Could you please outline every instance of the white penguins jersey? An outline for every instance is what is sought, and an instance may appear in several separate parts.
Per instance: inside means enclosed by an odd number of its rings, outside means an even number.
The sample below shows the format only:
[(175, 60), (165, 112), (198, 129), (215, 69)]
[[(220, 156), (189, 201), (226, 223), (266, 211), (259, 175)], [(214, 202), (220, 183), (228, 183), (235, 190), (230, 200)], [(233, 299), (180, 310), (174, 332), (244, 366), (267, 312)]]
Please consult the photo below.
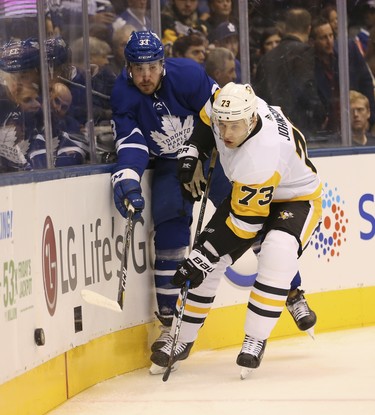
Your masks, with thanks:
[[(321, 196), (322, 186), (315, 167), (309, 159), (307, 154), (305, 138), (299, 130), (294, 127), (282, 112), (280, 107), (271, 106), (258, 97), (258, 124), (248, 139), (239, 147), (232, 149), (226, 147), (220, 137), (216, 128), (212, 127), (222, 166), (226, 175), (233, 184), (231, 199), (231, 212), (226, 222), (235, 234), (242, 238), (251, 238), (260, 230), (269, 213), (271, 202), (298, 201), (305, 201), (317, 199)], [(205, 109), (208, 115), (207, 105)]]

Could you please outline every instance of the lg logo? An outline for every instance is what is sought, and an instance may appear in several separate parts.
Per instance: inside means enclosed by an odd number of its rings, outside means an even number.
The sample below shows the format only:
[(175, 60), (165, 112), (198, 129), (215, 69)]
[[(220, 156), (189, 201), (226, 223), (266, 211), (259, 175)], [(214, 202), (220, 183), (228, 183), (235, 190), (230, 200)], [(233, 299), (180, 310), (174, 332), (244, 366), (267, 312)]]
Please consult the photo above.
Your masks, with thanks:
[(52, 221), (50, 217), (48, 216), (45, 221), (43, 230), (42, 249), (42, 266), (44, 289), (47, 306), (50, 315), (53, 316), (56, 310), (57, 296), (57, 259), (55, 235)]

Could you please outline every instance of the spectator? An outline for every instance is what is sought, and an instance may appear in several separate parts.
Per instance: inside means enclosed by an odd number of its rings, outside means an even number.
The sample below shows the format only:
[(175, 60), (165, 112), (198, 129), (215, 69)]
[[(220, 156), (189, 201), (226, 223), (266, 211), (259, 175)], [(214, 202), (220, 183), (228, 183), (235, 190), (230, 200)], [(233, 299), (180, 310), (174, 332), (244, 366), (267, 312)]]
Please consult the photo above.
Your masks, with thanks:
[(208, 1), (206, 0), (198, 0), (199, 5), (198, 6), (198, 13), (201, 20), (202, 21), (206, 21), (209, 17), (209, 10)]
[(96, 11), (92, 18), (91, 19), (90, 23), (93, 24), (105, 24), (103, 25), (111, 26), (117, 17), (115, 9), (111, 1), (109, 0), (96, 0)]
[(368, 46), (366, 52), (365, 59), (371, 74), (373, 83), (375, 90), (375, 27), (373, 27), (370, 31), (370, 36)]
[(209, 35), (222, 23), (232, 23), (238, 26), (238, 20), (234, 17), (233, 12), (233, 0), (208, 0), (209, 13), (209, 17), (205, 20), (205, 24), (207, 28), (208, 34)]
[(212, 44), (216, 47), (223, 47), (228, 49), (232, 52), (235, 57), (236, 71), (236, 76), (237, 82), (241, 82), (241, 72), (240, 61), (238, 60), (239, 48), (239, 36), (237, 28), (233, 23), (227, 22), (223, 22), (212, 31), (208, 38), (211, 44)]
[(40, 74), (38, 70), (39, 64), (39, 44), (36, 38), (30, 38), (23, 41), (17, 40), (12, 40), (3, 45), (0, 50), (0, 69), (2, 72), (3, 83), (7, 85), (7, 89), (11, 92), (16, 88), (18, 83), (40, 84)]
[[(94, 123), (98, 124), (104, 121), (110, 122), (112, 114), (109, 103), (109, 99), (116, 77), (109, 64), (109, 56), (111, 53), (111, 48), (107, 43), (99, 39), (89, 36), (89, 49), (93, 98)], [(84, 71), (83, 38), (79, 38), (73, 42), (71, 46), (73, 61), (79, 70), (82, 78)], [(74, 103), (74, 110), (75, 116), (81, 118), (81, 124), (83, 124), (86, 116), (86, 108), (85, 101), (86, 97), (81, 93), (81, 101)]]
[(61, 83), (54, 83), (51, 87), (50, 95), (51, 101), (51, 109), (54, 114), (60, 119), (64, 119), (67, 115), (67, 113), (72, 102), (72, 96), (70, 91), (68, 87)]
[(197, 30), (205, 34), (208, 34), (206, 28), (199, 19), (198, 10), (198, 0), (170, 0), (163, 9), (161, 15), (162, 38), (162, 42), (164, 45), (173, 44), (178, 37), (186, 35)]
[(207, 74), (217, 82), (220, 87), (222, 87), (230, 82), (235, 82), (236, 78), (235, 67), (235, 59), (233, 53), (226, 48), (218, 47), (212, 50), (211, 50), (206, 59), (205, 66)]
[(54, 137), (56, 137), (62, 132), (67, 132), (71, 136), (75, 136), (78, 140), (78, 142), (85, 142), (85, 139), (81, 131), (80, 125), (76, 119), (69, 115), (69, 109), (72, 103), (72, 95), (69, 89), (65, 84), (58, 82), (53, 82), (50, 88), (50, 94), (51, 116), (53, 130), (52, 132)]
[[(54, 33), (60, 35), (70, 43), (83, 36), (83, 27), (82, 0), (50, 0), (50, 13), (54, 28)], [(87, 10), (90, 26), (90, 34), (107, 41), (112, 37), (112, 26), (117, 17), (114, 6), (110, 0), (87, 0)]]
[(136, 31), (147, 30), (151, 28), (151, 22), (148, 13), (147, 5), (148, 1), (146, 0), (128, 0), (127, 2), (128, 6), (125, 10), (115, 21), (113, 25), (114, 31), (126, 24), (134, 27)]
[[(334, 135), (339, 132), (340, 124), (340, 101), (339, 80), (338, 57), (337, 44), (334, 40), (334, 34), (331, 26), (327, 20), (320, 16), (313, 21), (311, 33), (311, 38), (315, 53), (315, 77), (319, 94), (326, 109), (327, 117), (326, 132)], [(348, 41), (349, 70), (349, 79), (350, 89), (358, 91), (365, 95), (369, 101), (371, 113), (370, 120), (371, 127), (375, 120), (375, 104), (373, 83), (371, 74), (366, 62), (357, 47), (353, 41)]]
[[(1, 32), (0, 37), (3, 44), (13, 39), (20, 40), (38, 36), (37, 0), (0, 0), (0, 20)], [(48, 8), (47, 7), (45, 16), (46, 22), (46, 30), (47, 36), (52, 36), (53, 28)]]
[[(0, 171), (5, 172), (45, 168), (47, 167), (46, 146), (40, 96), (38, 85), (27, 83), (17, 83), (16, 88), (8, 94), (9, 99), (6, 112), (2, 106), (0, 137)], [(53, 103), (52, 108), (52, 127), (53, 137), (52, 146), (54, 165), (57, 167), (71, 165), (82, 164), (88, 152), (88, 147), (82, 135), (79, 134), (79, 129), (70, 133), (65, 129), (67, 125), (66, 121), (62, 124), (56, 122), (55, 116), (57, 107)]]
[(261, 57), (274, 48), (280, 44), (282, 37), (282, 32), (278, 27), (274, 26), (270, 26), (263, 29), (259, 37), (259, 42), (258, 40), (259, 45), (256, 49), (251, 52), (250, 65), (251, 63), (251, 77), (253, 80), (256, 75), (256, 71), (258, 63)]
[(359, 6), (363, 21), (363, 25), (355, 37), (355, 41), (362, 55), (365, 56), (366, 54), (369, 41), (369, 32), (371, 28), (375, 26), (375, 5), (374, 1), (369, 0), (364, 2)]
[(135, 31), (135, 27), (129, 24), (125, 24), (120, 27), (114, 31), (112, 41), (112, 46), (113, 58), (110, 63), (113, 71), (118, 76), (124, 68), (125, 64), (124, 49), (132, 32)]
[(117, 17), (115, 10), (112, 4), (109, 0), (96, 0), (96, 12), (91, 16), (89, 21), (90, 25), (89, 28), (89, 32), (90, 36), (96, 37), (110, 44), (112, 38), (113, 32), (113, 25)]
[(362, 94), (356, 91), (352, 90), (350, 92), (350, 104), (351, 124), (353, 145), (360, 145), (358, 146), (368, 145), (375, 146), (375, 137), (368, 132), (369, 127), (370, 109), (368, 98)]
[[(89, 39), (89, 54), (90, 64), (94, 65), (100, 68), (109, 64), (109, 58), (112, 52), (110, 45), (102, 40), (98, 38), (90, 36)], [(84, 62), (84, 51), (83, 38), (80, 38), (71, 43), (72, 59), (78, 66), (82, 66)]]
[(10, 88), (3, 86), (1, 93), (0, 132), (0, 173), (31, 170), (31, 166), (27, 156), (31, 138), (35, 131), (35, 127), (39, 125), (40, 118), (35, 115), (40, 110), (41, 106), (38, 100), (38, 86), (30, 84), (13, 83)]
[(268, 27), (264, 29), (261, 35), (259, 43), (260, 45), (260, 55), (262, 56), (279, 45), (282, 39), (282, 35), (281, 31), (278, 27), (272, 26), (273, 27)]
[(328, 4), (323, 8), (321, 12), (321, 16), (327, 19), (329, 22), (332, 28), (334, 35), (335, 38), (337, 38), (338, 32), (338, 21), (336, 8), (333, 4)]
[(173, 43), (172, 52), (173, 57), (181, 57), (190, 58), (202, 65), (204, 64), (206, 56), (206, 52), (205, 41), (203, 37), (193, 32), (192, 34), (180, 37)]
[[(7, 94), (8, 100), (3, 99), (1, 118), (3, 126), (16, 125), (15, 143), (25, 140), (29, 146), (30, 155), (25, 153), (25, 157), (29, 157), (31, 167), (36, 168), (46, 167), (44, 134), (42, 120), (42, 113), (40, 107), (40, 97), (36, 95), (38, 90), (40, 77), (39, 70), (40, 63), (39, 44), (37, 39), (32, 38), (22, 41), (12, 41), (3, 46), (0, 51), (0, 68), (3, 72), (4, 85), (3, 90)], [(70, 59), (70, 49), (61, 37), (48, 39), (45, 44), (51, 87), (60, 78), (71, 83), (71, 79), (78, 81), (76, 73), (78, 73), (76, 69), (72, 67)], [(75, 158), (71, 153), (66, 160), (63, 148), (67, 145), (73, 145), (66, 135), (61, 135), (61, 140), (55, 142), (59, 153), (55, 155), (55, 165), (61, 165), (65, 163), (76, 164), (83, 162), (84, 158)], [(79, 101), (84, 93), (84, 78), (80, 88), (76, 87), (76, 94), (73, 94), (73, 103)], [(19, 97), (26, 91), (34, 94), (27, 97), (30, 105), (23, 107)], [(54, 133), (57, 129), (63, 130), (54, 123), (56, 118), (52, 117), (52, 129), (55, 137), (60, 136)], [(79, 141), (86, 142), (84, 137), (76, 127), (73, 134), (80, 134)], [(36, 148), (40, 157), (31, 157)], [(70, 134), (73, 130), (64, 128), (64, 133)], [(36, 110), (36, 100), (39, 105), (39, 110)], [(9, 114), (15, 115), (10, 117)]]
[(279, 45), (261, 58), (258, 64), (254, 85), (257, 95), (271, 104), (282, 107), (283, 111), (291, 120), (300, 127), (305, 135), (310, 135), (321, 129), (326, 118), (325, 109), (319, 97), (314, 76), (314, 55), (312, 47), (307, 44), (311, 27), (311, 15), (307, 10), (298, 8), (289, 10), (285, 17), (285, 33)]

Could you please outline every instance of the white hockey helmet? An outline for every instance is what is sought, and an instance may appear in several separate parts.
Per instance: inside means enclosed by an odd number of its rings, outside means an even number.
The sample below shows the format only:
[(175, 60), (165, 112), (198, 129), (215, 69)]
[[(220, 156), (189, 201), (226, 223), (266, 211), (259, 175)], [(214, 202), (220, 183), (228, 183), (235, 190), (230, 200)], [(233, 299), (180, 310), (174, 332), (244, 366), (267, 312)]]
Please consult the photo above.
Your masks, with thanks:
[(254, 128), (256, 123), (256, 119), (258, 112), (258, 101), (255, 93), (250, 84), (237, 84), (230, 82), (223, 87), (219, 93), (213, 104), (212, 113), (212, 121), (214, 125), (221, 121), (236, 121), (244, 119), (246, 121), (248, 129), (248, 136)]

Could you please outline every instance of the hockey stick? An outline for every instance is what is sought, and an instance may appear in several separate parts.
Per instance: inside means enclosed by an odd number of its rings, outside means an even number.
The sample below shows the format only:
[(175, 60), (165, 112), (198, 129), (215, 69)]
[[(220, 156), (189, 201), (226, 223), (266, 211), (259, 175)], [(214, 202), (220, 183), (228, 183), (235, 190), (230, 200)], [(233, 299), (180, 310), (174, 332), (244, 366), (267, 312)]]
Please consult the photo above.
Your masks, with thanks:
[(132, 234), (133, 232), (133, 224), (134, 208), (130, 203), (128, 206), (128, 216), (125, 231), (123, 243), (124, 243), (121, 265), (122, 274), (119, 283), (117, 301), (108, 298), (96, 292), (89, 290), (85, 289), (81, 290), (81, 295), (84, 300), (89, 303), (95, 305), (109, 309), (116, 312), (121, 312), (123, 308), (124, 293), (127, 275), (129, 254)]
[[(188, 292), (190, 285), (190, 280), (187, 280), (182, 288), (181, 293), (181, 302), (177, 317), (176, 326), (172, 344), (171, 351), (169, 358), (167, 367), (162, 379), (164, 383), (167, 381), (170, 375), (172, 369), (173, 363), (173, 359), (176, 349), (179, 336), (186, 303), (187, 299)], [(216, 161), (217, 155), (217, 150), (214, 148), (212, 152), (211, 157), (210, 163), (208, 171), (206, 187), (204, 193), (198, 218), (196, 230), (194, 238), (193, 246), (197, 243), (201, 230), (202, 226), (207, 203), (209, 193), (211, 184), (212, 176)]]
[[(86, 86), (72, 81), (61, 76), (57, 76), (58, 79), (69, 85), (77, 87), (81, 89), (86, 89)], [(110, 96), (99, 92), (94, 90), (92, 90), (92, 94), (104, 99), (109, 100), (110, 98)]]
[(129, 203), (128, 210), (128, 218), (126, 230), (124, 237), (124, 246), (122, 258), (122, 273), (119, 284), (117, 302), (122, 311), (123, 305), (125, 289), (128, 267), (128, 263), (130, 248), (131, 240), (133, 232), (133, 222), (134, 210), (133, 206)]

